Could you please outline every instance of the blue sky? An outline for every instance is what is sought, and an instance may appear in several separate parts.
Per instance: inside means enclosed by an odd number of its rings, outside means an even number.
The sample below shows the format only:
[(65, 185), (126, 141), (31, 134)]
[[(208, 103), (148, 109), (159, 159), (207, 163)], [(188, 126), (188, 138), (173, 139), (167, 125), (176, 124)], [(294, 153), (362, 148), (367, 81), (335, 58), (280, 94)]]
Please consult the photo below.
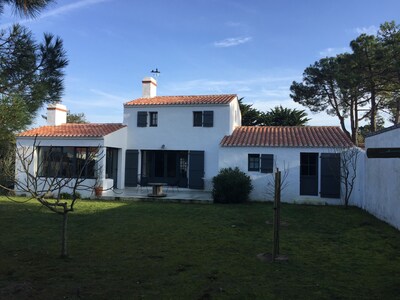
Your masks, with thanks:
[[(123, 122), (123, 103), (141, 96), (141, 79), (149, 75), (152, 69), (158, 68), (162, 73), (158, 78), (158, 95), (177, 95), (234, 93), (256, 108), (264, 111), (280, 104), (286, 107), (305, 109), (289, 98), (289, 87), (293, 80), (300, 81), (305, 68), (322, 57), (349, 51), (349, 42), (363, 32), (375, 34), (381, 23), (393, 20), (400, 24), (400, 1), (396, 0), (338, 0), (334, 1), (322, 0), (167, 0), (138, 1), (130, 0), (59, 0), (47, 8), (36, 20), (22, 20), (14, 16), (7, 9), (1, 17), (2, 29), (18, 20), (32, 30), (37, 39), (41, 39), (44, 32), (49, 32), (62, 37), (70, 63), (66, 70), (63, 103), (74, 113), (84, 112), (89, 122)], [(337, 120), (322, 113), (316, 114), (308, 113), (311, 118), (310, 125), (339, 125)], [(45, 121), (38, 117), (36, 125), (42, 125)]]

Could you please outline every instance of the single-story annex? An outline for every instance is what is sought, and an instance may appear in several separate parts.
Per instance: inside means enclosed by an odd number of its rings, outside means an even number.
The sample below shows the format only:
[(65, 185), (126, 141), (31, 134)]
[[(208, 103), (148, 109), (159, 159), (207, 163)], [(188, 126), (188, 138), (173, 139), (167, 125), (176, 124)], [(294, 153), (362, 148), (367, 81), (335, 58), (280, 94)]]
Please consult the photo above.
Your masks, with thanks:
[(282, 193), (282, 201), (293, 202), (339, 203), (341, 195), (340, 172), (340, 160), (338, 156), (341, 150), (355, 146), (339, 127), (327, 126), (281, 127), (251, 127), (241, 126), (241, 116), (237, 94), (180, 96), (156, 96), (157, 83), (154, 78), (148, 77), (142, 80), (143, 94), (141, 98), (126, 102), (124, 108), (123, 122), (115, 124), (66, 124), (66, 106), (58, 104), (48, 106), (47, 119), (48, 125), (23, 132), (17, 136), (17, 147), (32, 147), (36, 139), (35, 159), (37, 167), (32, 170), (40, 176), (51, 175), (54, 170), (51, 162), (43, 162), (49, 149), (56, 149), (63, 158), (63, 165), (58, 172), (72, 174), (78, 167), (80, 159), (88, 156), (94, 147), (103, 147), (106, 158), (92, 163), (101, 165), (100, 174), (94, 174), (94, 168), (89, 167), (85, 171), (89, 182), (95, 176), (101, 181), (104, 188), (122, 189), (155, 182), (162, 182), (182, 188), (206, 190), (212, 190), (212, 179), (221, 168), (238, 167), (251, 177), (254, 189), (251, 195), (252, 200), (272, 200), (268, 193), (268, 186), (271, 182), (273, 170), (277, 167), (286, 173), (286, 187)]

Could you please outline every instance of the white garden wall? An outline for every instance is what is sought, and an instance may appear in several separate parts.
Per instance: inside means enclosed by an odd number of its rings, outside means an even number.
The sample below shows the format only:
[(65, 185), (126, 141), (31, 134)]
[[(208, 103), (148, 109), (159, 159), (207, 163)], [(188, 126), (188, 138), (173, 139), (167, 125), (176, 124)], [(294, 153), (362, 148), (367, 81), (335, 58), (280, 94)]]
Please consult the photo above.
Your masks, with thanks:
[[(389, 223), (400, 230), (400, 158), (365, 158), (365, 200), (357, 205), (379, 218)], [(395, 126), (390, 130), (379, 133), (366, 138), (366, 149), (371, 148), (385, 148), (389, 147), (396, 148), (400, 148), (400, 126)]]

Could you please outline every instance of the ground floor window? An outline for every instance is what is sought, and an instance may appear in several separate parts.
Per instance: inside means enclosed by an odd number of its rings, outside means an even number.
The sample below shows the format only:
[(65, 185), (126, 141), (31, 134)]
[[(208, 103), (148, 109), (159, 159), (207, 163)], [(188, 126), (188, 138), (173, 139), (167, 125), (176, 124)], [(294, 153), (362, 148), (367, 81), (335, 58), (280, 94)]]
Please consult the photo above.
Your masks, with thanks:
[(248, 154), (248, 171), (259, 171), (260, 169), (260, 159), (259, 154)]
[(96, 155), (98, 151), (98, 148), (90, 147), (38, 147), (38, 175), (42, 177), (66, 177), (95, 178), (95, 173)]
[(263, 173), (272, 173), (273, 171), (273, 154), (248, 154), (248, 171), (257, 171)]

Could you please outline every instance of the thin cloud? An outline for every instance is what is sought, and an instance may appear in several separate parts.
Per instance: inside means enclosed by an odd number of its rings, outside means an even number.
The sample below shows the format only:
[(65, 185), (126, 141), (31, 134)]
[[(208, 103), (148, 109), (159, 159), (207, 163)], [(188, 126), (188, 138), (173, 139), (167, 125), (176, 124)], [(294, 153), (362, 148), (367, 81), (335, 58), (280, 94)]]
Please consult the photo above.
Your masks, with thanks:
[(227, 25), (225, 26), (233, 27), (237, 27), (242, 26), (242, 23), (238, 22), (229, 21), (229, 22), (224, 23)]
[(337, 54), (346, 53), (344, 52), (349, 52), (352, 50), (348, 47), (340, 47), (338, 48), (327, 48), (319, 52), (319, 56), (322, 57), (329, 57), (336, 56)]
[(95, 94), (106, 98), (115, 100), (122, 101), (126, 100), (125, 98), (112, 94), (99, 90), (95, 89), (90, 89), (90, 93), (91, 92)]
[(370, 35), (376, 35), (378, 31), (378, 28), (376, 26), (372, 25), (368, 27), (356, 27), (354, 31), (358, 34), (362, 34), (364, 33)]
[[(109, 1), (111, 0), (82, 0), (53, 9), (42, 13), (36, 18), (34, 19), (26, 19), (18, 21), (18, 23), (22, 24), (35, 22), (35, 21), (43, 19), (50, 17), (53, 17), (63, 15), (72, 11), (80, 9), (85, 7), (94, 5), (105, 2)], [(11, 23), (1, 24), (0, 28), (6, 28), (11, 26), (16, 22), (9, 22)]]
[(246, 43), (252, 40), (252, 37), (236, 37), (234, 38), (228, 38), (220, 41), (214, 42), (214, 46), (217, 47), (221, 48), (228, 47), (238, 46), (238, 45)]
[(40, 17), (42, 19), (48, 17), (61, 15), (69, 12), (75, 10), (85, 7), (109, 1), (110, 0), (84, 0), (65, 5), (42, 14)]

